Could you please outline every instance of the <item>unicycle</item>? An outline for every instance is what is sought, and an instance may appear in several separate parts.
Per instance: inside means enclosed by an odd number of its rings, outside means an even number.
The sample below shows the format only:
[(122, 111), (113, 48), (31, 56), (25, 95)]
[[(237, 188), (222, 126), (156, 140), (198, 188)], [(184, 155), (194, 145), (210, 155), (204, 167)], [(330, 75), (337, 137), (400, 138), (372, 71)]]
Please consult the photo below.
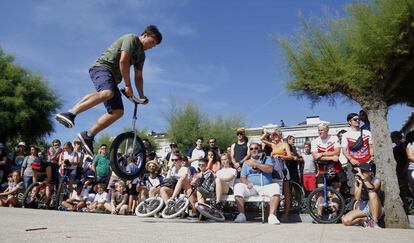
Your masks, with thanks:
[(195, 206), (200, 213), (202, 215), (206, 217), (207, 218), (220, 222), (224, 222), (225, 220), (225, 218), (222, 212), (216, 207), (215, 201), (213, 198), (210, 202), (210, 204), (199, 202), (196, 203)]
[(157, 196), (153, 197), (148, 198), (140, 203), (138, 205), (135, 212), (138, 217), (150, 217), (156, 214), (161, 210), (164, 205), (164, 203), (161, 197)]
[(134, 105), (134, 109), (132, 121), (132, 131), (127, 132), (119, 134), (114, 140), (111, 146), (110, 151), (110, 164), (112, 169), (116, 175), (122, 179), (127, 180), (132, 180), (136, 178), (143, 172), (143, 168), (146, 161), (146, 153), (144, 145), (137, 132), (135, 128), (137, 117), (137, 108), (138, 104), (144, 104), (148, 103), (148, 99), (140, 99), (134, 96), (130, 97), (127, 96), (124, 89), (120, 89), (121, 93), (127, 97)]
[(310, 215), (316, 222), (324, 224), (337, 223), (342, 216), (345, 212), (345, 200), (340, 192), (331, 187), (327, 187), (327, 181), (326, 164), (319, 162), (317, 164), (324, 166), (323, 181), (324, 179), (323, 187), (318, 188), (310, 193), (307, 200), (307, 208)]

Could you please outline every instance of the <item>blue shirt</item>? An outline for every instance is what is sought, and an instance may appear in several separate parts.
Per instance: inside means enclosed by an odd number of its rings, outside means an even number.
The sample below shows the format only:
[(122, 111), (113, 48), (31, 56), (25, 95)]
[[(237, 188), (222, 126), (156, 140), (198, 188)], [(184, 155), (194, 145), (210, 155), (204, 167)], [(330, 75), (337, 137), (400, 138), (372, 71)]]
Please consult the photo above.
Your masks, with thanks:
[[(241, 177), (246, 177), (248, 181), (252, 183), (254, 185), (262, 185), (261, 182), (261, 174), (263, 174), (263, 185), (267, 185), (272, 183), (272, 172), (268, 173), (263, 172), (259, 169), (254, 169), (247, 164), (248, 163), (243, 163), (242, 169), (241, 172)], [(267, 156), (264, 162), (259, 160), (256, 160), (257, 163), (270, 165), (273, 169), (273, 166), (271, 158)]]

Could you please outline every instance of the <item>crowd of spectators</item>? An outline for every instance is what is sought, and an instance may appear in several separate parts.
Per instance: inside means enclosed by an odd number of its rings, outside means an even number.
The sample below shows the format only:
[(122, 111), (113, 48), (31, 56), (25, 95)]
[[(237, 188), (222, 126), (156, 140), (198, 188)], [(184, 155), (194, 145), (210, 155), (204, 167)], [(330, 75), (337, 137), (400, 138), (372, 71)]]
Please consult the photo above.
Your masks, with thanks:
[[(206, 148), (202, 137), (197, 139), (194, 147), (189, 149), (185, 154), (180, 152), (176, 143), (170, 143), (171, 152), (164, 158), (158, 158), (147, 139), (143, 141), (147, 152), (147, 159), (143, 176), (129, 181), (120, 180), (111, 170), (107, 144), (102, 144), (93, 158), (82, 151), (82, 143), (78, 140), (62, 143), (57, 139), (53, 140), (49, 148), (40, 148), (34, 145), (28, 146), (23, 142), (7, 147), (0, 142), (0, 206), (21, 207), (21, 196), (33, 182), (43, 182), (50, 186), (46, 192), (49, 197), (54, 185), (58, 185), (60, 179), (67, 172), (69, 194), (57, 209), (64, 211), (75, 211), (109, 213), (126, 215), (133, 214), (138, 203), (151, 196), (160, 195), (165, 202), (178, 197), (180, 193), (189, 193), (196, 180), (208, 170), (215, 175), (216, 195), (215, 202), (220, 206), (224, 194), (234, 194), (238, 210), (235, 222), (240, 223), (246, 221), (244, 199), (261, 191), (270, 198), (268, 224), (280, 224), (276, 211), (280, 201), (280, 195), (284, 194), (286, 209), (282, 217), (282, 222), (288, 219), (290, 200), (288, 181), (292, 180), (302, 185), (307, 195), (317, 188), (323, 186), (323, 174), (330, 173), (328, 185), (338, 190), (348, 187), (355, 198), (361, 202), (358, 208), (343, 216), (342, 221), (345, 225), (362, 225), (376, 227), (383, 213), (380, 197), (381, 181), (375, 174), (374, 154), (368, 117), (362, 110), (360, 114), (350, 113), (346, 118), (351, 129), (341, 131), (337, 134), (329, 134), (329, 124), (323, 123), (318, 126), (318, 137), (305, 143), (303, 152), (299, 153), (294, 144), (295, 138), (290, 135), (284, 138), (280, 128), (270, 131), (264, 130), (260, 143), (249, 142), (243, 128), (237, 128), (235, 142), (226, 149), (218, 148), (216, 138), (209, 138)], [(402, 198), (414, 197), (414, 131), (404, 135), (396, 130), (390, 135), (395, 146), (393, 150), (397, 165), (396, 170)], [(191, 194), (191, 210), (190, 217), (199, 217), (194, 203), (203, 199), (201, 194)], [(326, 161), (328, 166), (318, 166), (317, 161)], [(283, 183), (273, 183), (274, 178), (280, 179)], [(361, 120), (365, 122), (361, 127)], [(156, 187), (162, 183), (163, 187)]]

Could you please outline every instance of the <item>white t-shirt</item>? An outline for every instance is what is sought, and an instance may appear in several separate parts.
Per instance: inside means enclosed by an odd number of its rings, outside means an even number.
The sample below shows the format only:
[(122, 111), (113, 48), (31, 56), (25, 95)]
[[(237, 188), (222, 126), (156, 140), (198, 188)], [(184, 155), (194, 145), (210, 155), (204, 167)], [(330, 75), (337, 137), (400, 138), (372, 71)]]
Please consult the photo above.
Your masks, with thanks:
[(191, 166), (192, 166), (198, 170), (199, 166), (198, 167), (199, 161), (198, 159), (201, 157), (202, 158), (206, 157), (205, 156), (205, 152), (202, 148), (198, 149), (199, 148), (194, 148), (191, 154), (190, 160), (191, 159), (197, 159), (192, 162), (191, 161)]
[(77, 190), (74, 189), (71, 195), (70, 199), (77, 201), (81, 201), (88, 198), (89, 190), (85, 188), (83, 189), (82, 190), (80, 195), (78, 195)]
[(168, 173), (167, 179), (168, 178), (172, 178), (170, 177), (178, 179), (182, 177), (182, 176), (186, 176), (188, 173), (188, 168), (186, 167), (181, 167), (178, 172), (176, 171), (175, 167), (176, 166), (172, 167)]
[[(336, 148), (340, 148), (339, 140), (337, 136), (332, 135), (328, 135), (327, 138), (323, 139), (321, 137), (317, 137), (317, 138), (311, 141), (311, 152), (314, 153), (314, 152), (319, 153), (330, 152), (334, 152)], [(327, 166), (332, 167), (334, 167), (337, 172), (342, 171), (342, 167), (341, 162), (337, 161), (334, 163)], [(323, 167), (319, 165), (319, 172), (324, 172)]]
[(304, 165), (303, 172), (305, 174), (316, 174), (316, 167), (314, 159), (312, 155), (313, 154), (307, 154), (303, 153), (301, 155), (304, 161)]
[(372, 139), (371, 132), (367, 130), (362, 130), (363, 132), (363, 140), (364, 142), (362, 147), (357, 151), (353, 151), (350, 149), (352, 146), (358, 139), (361, 135), (361, 131), (355, 131), (351, 130), (343, 134), (342, 139), (342, 147), (344, 148), (348, 148), (349, 155), (360, 163), (364, 163), (369, 161), (371, 157), (370, 152), (370, 146), (372, 146)]
[(94, 200), (93, 200), (94, 202), (103, 203), (107, 201), (107, 192), (104, 191), (104, 192), (100, 194), (101, 193), (97, 193), (95, 196)]
[(149, 177), (148, 178), (149, 182), (151, 183), (152, 187), (155, 187), (159, 185), (160, 183), (160, 181), (158, 177), (153, 178)]
[(234, 175), (234, 179), (229, 182), (227, 182), (230, 188), (233, 190), (234, 186), (234, 183), (237, 176), (237, 172), (236, 169), (230, 167), (228, 168), (223, 168), (217, 171), (216, 173), (216, 177), (219, 178), (223, 178), (231, 176), (229, 175)]
[[(74, 158), (77, 154), (73, 151), (70, 153), (69, 153), (66, 151), (64, 151), (63, 158), (63, 160), (67, 160), (66, 159), (70, 161), (71, 162), (73, 162)], [(68, 168), (72, 170), (77, 169), (77, 166), (76, 165), (72, 165)]]

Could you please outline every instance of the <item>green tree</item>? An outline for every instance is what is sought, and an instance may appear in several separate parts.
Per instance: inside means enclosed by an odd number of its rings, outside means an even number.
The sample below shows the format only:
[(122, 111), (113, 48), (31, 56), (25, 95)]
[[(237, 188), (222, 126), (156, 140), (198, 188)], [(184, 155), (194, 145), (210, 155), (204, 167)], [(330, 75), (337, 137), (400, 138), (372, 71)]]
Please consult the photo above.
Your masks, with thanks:
[(190, 103), (182, 107), (173, 106), (168, 117), (169, 124), (168, 135), (170, 141), (177, 143), (179, 149), (182, 153), (186, 153), (189, 148), (195, 146), (195, 142), (198, 137), (203, 137), (206, 142), (208, 139), (213, 137), (217, 139), (217, 145), (225, 150), (235, 139), (235, 130), (243, 125), (243, 121), (240, 117), (234, 116), (230, 119), (226, 119), (220, 116), (215, 119), (211, 119), (200, 111), (196, 105)]
[(290, 39), (281, 38), (279, 42), (283, 47), (291, 76), (295, 78), (287, 83), (287, 87), (299, 95), (304, 95), (316, 102), (323, 97), (334, 100), (342, 96), (355, 101), (366, 111), (370, 119), (373, 138), (373, 146), (379, 175), (383, 182), (383, 188), (385, 192), (385, 222), (387, 227), (408, 227), (408, 220), (402, 207), (396, 175), (396, 163), (393, 156), (387, 117), (389, 107), (398, 104), (413, 104), (414, 44), (414, 0), (377, 0), (359, 2), (347, 6), (345, 15), (341, 17), (329, 17), (316, 21), (302, 19), (303, 28), (298, 35)]
[(19, 140), (23, 140), (28, 144), (35, 143), (42, 139), (46, 134), (50, 134), (53, 130), (52, 116), (60, 106), (61, 104), (55, 92), (49, 88), (47, 84), (40, 75), (36, 75), (14, 63), (14, 59), (11, 55), (6, 55), (0, 47), (0, 132), (2, 140), (14, 143)]

